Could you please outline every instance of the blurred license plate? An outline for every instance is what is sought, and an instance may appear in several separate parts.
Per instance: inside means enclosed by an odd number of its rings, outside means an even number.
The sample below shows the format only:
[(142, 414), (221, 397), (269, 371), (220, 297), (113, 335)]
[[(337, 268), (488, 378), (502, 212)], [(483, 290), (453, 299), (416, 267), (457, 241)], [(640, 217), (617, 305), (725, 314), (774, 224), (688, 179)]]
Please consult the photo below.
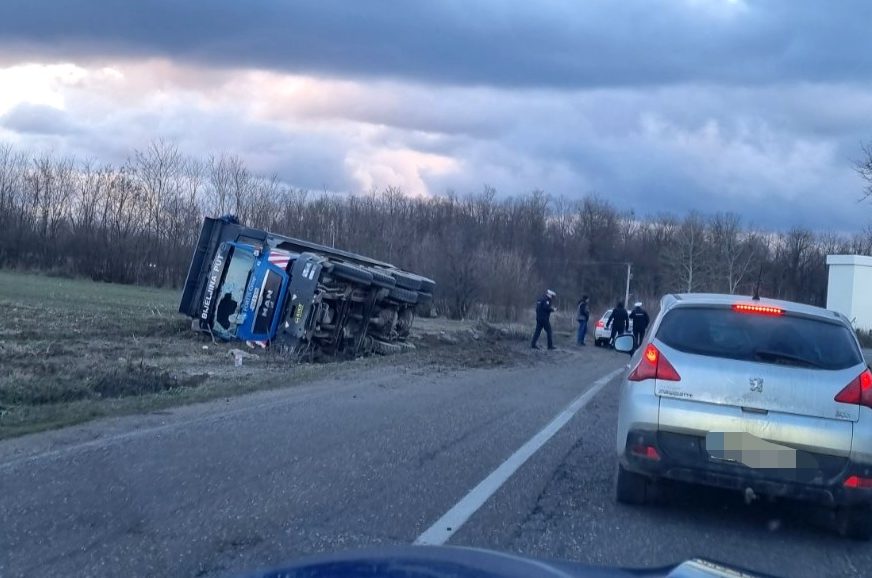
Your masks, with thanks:
[(791, 448), (767, 441), (745, 432), (709, 432), (706, 436), (706, 449), (710, 457), (715, 460), (739, 463), (751, 468), (768, 469), (793, 469), (797, 468), (796, 459), (796, 450)]

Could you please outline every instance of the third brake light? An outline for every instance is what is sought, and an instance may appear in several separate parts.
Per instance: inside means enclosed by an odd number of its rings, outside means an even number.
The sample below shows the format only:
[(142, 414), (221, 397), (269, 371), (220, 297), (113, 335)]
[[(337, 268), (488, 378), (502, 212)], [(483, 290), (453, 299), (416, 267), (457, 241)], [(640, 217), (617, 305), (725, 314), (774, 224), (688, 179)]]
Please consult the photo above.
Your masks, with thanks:
[(737, 303), (732, 306), (734, 311), (742, 313), (756, 314), (760, 315), (781, 316), (785, 312), (781, 308), (772, 306), (757, 304)]

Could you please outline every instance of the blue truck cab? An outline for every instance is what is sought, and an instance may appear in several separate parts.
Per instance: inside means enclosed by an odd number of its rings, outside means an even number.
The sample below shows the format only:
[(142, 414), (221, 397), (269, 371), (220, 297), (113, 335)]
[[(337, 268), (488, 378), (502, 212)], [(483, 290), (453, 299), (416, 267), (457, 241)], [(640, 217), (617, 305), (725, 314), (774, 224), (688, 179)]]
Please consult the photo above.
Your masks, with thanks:
[(204, 329), (209, 328), (214, 335), (226, 340), (239, 340), (265, 343), (273, 339), (278, 329), (285, 302), (286, 290), (290, 280), (286, 268), (291, 256), (285, 252), (275, 252), (239, 242), (223, 242), (216, 253), (203, 298), (200, 324)]

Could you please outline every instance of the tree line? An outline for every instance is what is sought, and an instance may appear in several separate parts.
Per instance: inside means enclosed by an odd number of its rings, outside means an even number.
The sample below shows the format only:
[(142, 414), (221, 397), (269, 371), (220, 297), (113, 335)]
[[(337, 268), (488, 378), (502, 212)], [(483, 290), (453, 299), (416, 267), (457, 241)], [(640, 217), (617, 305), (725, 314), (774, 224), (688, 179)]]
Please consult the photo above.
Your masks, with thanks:
[(762, 295), (825, 305), (827, 278), (825, 255), (836, 253), (872, 254), (872, 227), (849, 237), (797, 228), (782, 232), (762, 232), (732, 213), (641, 216), (592, 194), (576, 201), (535, 191), (519, 196), (501, 196), (490, 186), (474, 194), (415, 197), (392, 187), (363, 194), (321, 193), (289, 187), (277, 178), (253, 173), (238, 156), (224, 154), (201, 159), (183, 155), (173, 143), (158, 141), (132, 153), (127, 161), (117, 166), (47, 154), (30, 154), (0, 143), (0, 267), (36, 270), (103, 281), (175, 287), (182, 285), (203, 216), (235, 215), (248, 225), (365, 254), (434, 278), (438, 284), (435, 304), (440, 313), (456, 318), (518, 319), (545, 288), (555, 289), (566, 310), (585, 292), (597, 307), (603, 307), (625, 296), (626, 263), (632, 263), (631, 300), (655, 301), (666, 292), (701, 291), (750, 294), (759, 281)]

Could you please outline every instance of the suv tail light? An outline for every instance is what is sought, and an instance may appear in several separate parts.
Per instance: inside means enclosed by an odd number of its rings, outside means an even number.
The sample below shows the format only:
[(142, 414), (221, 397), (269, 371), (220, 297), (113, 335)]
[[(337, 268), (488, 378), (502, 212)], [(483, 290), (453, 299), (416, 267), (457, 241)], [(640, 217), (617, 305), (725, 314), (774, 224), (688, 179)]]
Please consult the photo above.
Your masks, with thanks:
[(872, 371), (866, 369), (858, 376), (853, 380), (834, 397), (835, 401), (843, 403), (857, 404), (872, 408)]
[(630, 446), (630, 452), (634, 455), (654, 461), (660, 461), (661, 457), (656, 447), (649, 445), (637, 445)]
[(600, 320), (596, 322), (596, 328), (603, 328), (605, 324), (604, 321)]
[(649, 379), (657, 379), (669, 381), (680, 381), (681, 379), (679, 374), (671, 364), (656, 347), (653, 343), (649, 343), (646, 348), (637, 366), (632, 370), (627, 379), (630, 381), (643, 381)]
[(872, 479), (868, 478), (860, 477), (856, 475), (852, 475), (843, 482), (843, 486), (847, 488), (862, 489), (872, 489)]

